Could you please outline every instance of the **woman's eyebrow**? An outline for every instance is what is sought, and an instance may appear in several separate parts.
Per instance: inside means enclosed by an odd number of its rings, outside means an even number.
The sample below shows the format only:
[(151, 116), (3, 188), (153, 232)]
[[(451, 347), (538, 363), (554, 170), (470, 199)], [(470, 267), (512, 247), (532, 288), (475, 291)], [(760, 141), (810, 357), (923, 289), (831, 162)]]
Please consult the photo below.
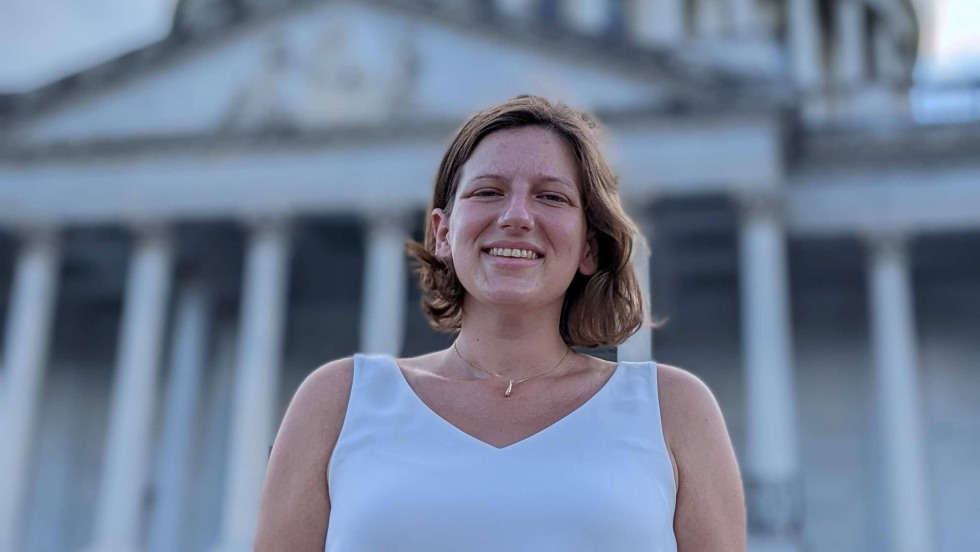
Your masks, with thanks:
[(500, 175), (492, 173), (483, 174), (477, 175), (469, 179), (469, 181), (485, 180), (489, 179), (490, 180), (502, 180), (505, 178)]
[[(572, 182), (565, 178), (549, 175), (540, 175), (534, 178), (538, 182), (559, 184), (571, 190), (577, 190), (577, 186)], [(468, 179), (466, 182), (474, 182), (482, 180), (493, 180), (497, 181), (502, 180), (508, 180), (504, 176), (494, 173), (487, 173), (476, 175)]]
[(564, 178), (553, 176), (543, 176), (538, 179), (543, 182), (555, 183), (560, 184), (568, 188), (574, 190), (578, 190), (575, 184)]

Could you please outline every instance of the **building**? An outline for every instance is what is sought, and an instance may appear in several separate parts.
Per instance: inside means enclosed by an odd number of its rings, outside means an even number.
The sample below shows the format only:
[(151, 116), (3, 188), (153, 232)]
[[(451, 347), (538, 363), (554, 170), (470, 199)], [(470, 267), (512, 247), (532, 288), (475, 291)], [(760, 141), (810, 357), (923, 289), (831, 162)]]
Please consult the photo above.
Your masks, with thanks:
[(449, 136), (466, 115), (490, 103), (529, 91), (593, 110), (603, 122), (625, 200), (652, 243), (648, 273), (654, 314), (669, 321), (652, 339), (657, 358), (690, 369), (710, 383), (725, 411), (748, 489), (752, 550), (955, 551), (978, 549), (980, 389), (980, 155), (980, 124), (914, 125), (907, 95), (916, 50), (917, 22), (908, 0), (182, 0), (168, 39), (30, 93), (0, 98), (0, 302), (5, 306), (2, 369), (4, 449), (0, 457), (0, 550), (248, 550), (268, 450), (287, 400), (304, 375), (326, 360), (362, 350), (412, 355), (449, 342), (426, 327), (401, 249), (405, 238), (420, 231), (433, 175)]

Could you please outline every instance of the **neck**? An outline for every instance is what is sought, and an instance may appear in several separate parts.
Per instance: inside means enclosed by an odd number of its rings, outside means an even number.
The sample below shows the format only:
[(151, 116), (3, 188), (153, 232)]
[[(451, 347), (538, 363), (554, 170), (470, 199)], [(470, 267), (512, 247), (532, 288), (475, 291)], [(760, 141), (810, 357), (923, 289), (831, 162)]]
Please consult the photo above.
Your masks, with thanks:
[[(561, 307), (529, 311), (520, 307), (506, 310), (482, 308), (468, 304), (464, 311), (462, 329), (456, 341), (459, 352), (466, 360), (484, 369), (509, 379), (517, 380), (540, 374), (556, 367), (568, 350), (559, 333), (560, 311)], [(481, 378), (493, 377), (469, 366), (462, 366), (466, 374), (457, 375)], [(565, 364), (569, 363), (570, 358), (566, 358)]]

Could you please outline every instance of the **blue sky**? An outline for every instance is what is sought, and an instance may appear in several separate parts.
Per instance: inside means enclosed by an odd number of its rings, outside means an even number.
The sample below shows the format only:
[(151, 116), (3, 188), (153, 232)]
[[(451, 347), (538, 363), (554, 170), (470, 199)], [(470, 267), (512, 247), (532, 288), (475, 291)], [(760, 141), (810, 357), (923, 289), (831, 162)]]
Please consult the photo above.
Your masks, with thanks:
[[(18, 92), (27, 91), (59, 78), (160, 39), (167, 34), (176, 0), (0, 0), (0, 92)], [(930, 43), (922, 46), (921, 65), (917, 74), (922, 78), (938, 80), (980, 79), (980, 11), (980, 0), (913, 0), (920, 8), (922, 26), (933, 28)]]
[(951, 80), (962, 78), (980, 79), (980, 0), (916, 0), (920, 14), (920, 25), (927, 28), (931, 27), (931, 38), (928, 31), (924, 37), (928, 42), (920, 45), (922, 63), (920, 68), (920, 74), (931, 76), (936, 79)]

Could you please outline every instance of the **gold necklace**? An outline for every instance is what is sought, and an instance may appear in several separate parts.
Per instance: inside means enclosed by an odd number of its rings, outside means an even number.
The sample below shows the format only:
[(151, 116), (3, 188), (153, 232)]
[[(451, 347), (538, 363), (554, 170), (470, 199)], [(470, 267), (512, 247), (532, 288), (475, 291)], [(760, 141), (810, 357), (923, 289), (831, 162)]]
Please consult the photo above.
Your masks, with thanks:
[(514, 384), (519, 384), (536, 377), (543, 376), (551, 373), (558, 369), (571, 351), (566, 345), (566, 352), (556, 366), (548, 371), (533, 375), (519, 380), (515, 380), (501, 375), (483, 368), (479, 366), (462, 355), (458, 349), (457, 342), (453, 341), (453, 348), (456, 353), (461, 359), (472, 367), (498, 378), (508, 380), (508, 385), (504, 393), (504, 397), (510, 397)]

